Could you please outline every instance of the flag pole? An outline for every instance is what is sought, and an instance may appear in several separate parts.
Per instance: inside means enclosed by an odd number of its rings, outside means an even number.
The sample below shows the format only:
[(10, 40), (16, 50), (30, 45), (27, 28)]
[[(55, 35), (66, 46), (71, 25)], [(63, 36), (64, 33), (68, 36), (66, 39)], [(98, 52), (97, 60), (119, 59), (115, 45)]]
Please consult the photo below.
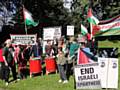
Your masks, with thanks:
[(24, 8), (24, 4), (23, 7), (23, 14), (25, 26), (25, 30), (26, 36), (28, 33), (27, 32), (27, 28), (25, 20)]
[(25, 32), (27, 36), (27, 27), (25, 22), (24, 20), (25, 26)]
[[(92, 41), (92, 23), (90, 23), (90, 38)], [(89, 8), (92, 8), (92, 2), (93, 1), (89, 0)]]
[(90, 34), (91, 32), (90, 37), (92, 41), (93, 35), (92, 34), (93, 28), (92, 27), (92, 23), (90, 23)]

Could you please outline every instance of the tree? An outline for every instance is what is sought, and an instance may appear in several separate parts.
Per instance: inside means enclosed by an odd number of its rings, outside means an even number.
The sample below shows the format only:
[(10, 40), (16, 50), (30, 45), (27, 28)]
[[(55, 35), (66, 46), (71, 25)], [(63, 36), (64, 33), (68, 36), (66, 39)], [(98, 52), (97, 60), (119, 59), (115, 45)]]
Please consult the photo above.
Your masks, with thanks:
[(117, 15), (119, 15), (120, 11), (120, 1), (118, 0), (73, 0), (72, 6), (71, 9), (71, 13), (72, 21), (71, 23), (75, 25), (77, 33), (78, 32), (80, 31), (80, 26), (81, 22), (83, 24), (88, 28), (89, 28), (89, 23), (87, 21), (87, 17), (86, 17), (88, 9), (90, 8), (88, 7), (92, 8), (92, 11), (94, 12), (92, 12), (94, 16), (98, 18), (100, 20), (105, 20), (113, 17)]
[(66, 25), (67, 21), (66, 23), (67, 20), (66, 20), (68, 17), (69, 16), (68, 13), (67, 8), (66, 10), (63, 6), (63, 0), (23, 0), (23, 3), (28, 10), (32, 13), (34, 18), (36, 19), (34, 20), (39, 20), (40, 25), (43, 25), (41, 24), (48, 26), (61, 26), (59, 25), (63, 26)]
[[(5, 0), (7, 1), (1, 0), (0, 3), (0, 7), (5, 7), (4, 12), (4, 14), (6, 9), (7, 13), (9, 12), (9, 14), (4, 15), (4, 19), (7, 15), (12, 16), (12, 19), (8, 19), (7, 17), (7, 21), (12, 20), (12, 21), (16, 21), (16, 23), (12, 25), (19, 25), (20, 27), (24, 27), (23, 12), (23, 4), (27, 10), (31, 12), (35, 21), (39, 21), (39, 27), (37, 28), (42, 28), (46, 26), (48, 27), (51, 26), (63, 26), (63, 28), (67, 26), (65, 25), (74, 25), (75, 27), (75, 33), (80, 32), (80, 25), (81, 23), (88, 27), (89, 25), (86, 18), (88, 9), (90, 7), (92, 8), (94, 16), (95, 16), (100, 20), (104, 20), (110, 18), (119, 14), (120, 12), (120, 1), (118, 0), (73, 0), (71, 3), (71, 10), (66, 9), (63, 4), (64, 4), (63, 0)], [(1, 20), (0, 23), (2, 26), (6, 21), (6, 20)], [(14, 9), (11, 9), (10, 4), (12, 7), (15, 6), (15, 8)], [(3, 8), (0, 8), (0, 15), (2, 15), (1, 10)], [(12, 10), (12, 14), (11, 12)], [(13, 15), (10, 15), (11, 14)], [(2, 22), (4, 23), (1, 23)]]
[(92, 7), (97, 17), (101, 20), (103, 20), (111, 18), (117, 15), (119, 15), (120, 11), (120, 1), (118, 0), (92, 0), (92, 4), (93, 2)]
[(73, 2), (71, 8), (71, 14), (72, 20), (71, 24), (75, 25), (76, 34), (77, 32), (80, 33), (80, 25), (81, 23), (87, 26), (88, 26), (87, 23), (88, 25), (86, 17), (87, 16), (87, 12), (89, 5), (89, 1), (87, 0), (73, 0)]
[[(63, 0), (7, 0), (4, 2), (4, 0), (2, 0), (2, 2), (1, 6), (3, 3), (9, 3), (11, 2), (17, 7), (14, 9), (16, 13), (15, 12), (12, 16), (12, 20), (16, 21), (15, 22), (15, 24), (13, 24), (12, 29), (14, 29), (14, 31), (10, 33), (25, 33), (24, 29), (25, 27), (23, 13), (23, 4), (25, 8), (32, 13), (32, 18), (33, 16), (34, 20), (39, 22), (39, 25), (36, 27), (32, 27), (28, 28), (30, 27), (26, 28), (29, 29), (33, 32), (30, 33), (39, 33), (39, 30), (43, 28), (43, 27), (56, 26), (63, 26), (63, 28), (70, 23), (70, 18), (71, 18), (67, 9), (65, 8), (64, 8), (63, 4)], [(0, 22), (1, 25), (5, 22), (1, 23), (2, 19)], [(7, 8), (7, 6), (4, 7)], [(9, 9), (8, 7), (7, 11)], [(35, 30), (37, 32), (34, 32)], [(34, 28), (34, 31), (33, 30)]]
[(0, 26), (0, 31), (2, 31), (2, 27), (5, 26), (12, 26), (16, 23), (14, 19), (13, 18), (17, 11), (17, 9), (19, 5), (20, 0), (4, 0), (6, 1), (2, 0), (0, 2), (0, 23), (1, 21)]

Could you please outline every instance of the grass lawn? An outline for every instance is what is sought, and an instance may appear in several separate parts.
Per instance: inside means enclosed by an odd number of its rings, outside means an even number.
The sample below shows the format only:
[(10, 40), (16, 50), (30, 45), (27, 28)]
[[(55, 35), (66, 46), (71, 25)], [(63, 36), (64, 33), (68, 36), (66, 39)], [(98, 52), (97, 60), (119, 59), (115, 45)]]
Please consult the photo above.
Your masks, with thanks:
[[(44, 76), (40, 75), (42, 76), (39, 75), (32, 78), (31, 79), (28, 75), (27, 79), (21, 80), (19, 82), (15, 83), (11, 82), (8, 86), (7, 85), (6, 87), (4, 82), (0, 80), (0, 90), (74, 90), (74, 78), (72, 75), (70, 78), (69, 83), (66, 84), (58, 83), (59, 78), (59, 74), (50, 74), (48, 75), (42, 75)], [(118, 43), (114, 42), (105, 41), (103, 42), (99, 42), (99, 46), (102, 47), (120, 47), (120, 42), (116, 42)], [(119, 85), (119, 89), (117, 90), (120, 90), (120, 82)], [(111, 90), (115, 90), (113, 89), (108, 89)], [(120, 64), (119, 67), (120, 69)], [(120, 78), (120, 73), (119, 76)], [(120, 57), (119, 58), (120, 60)]]
[(0, 90), (74, 90), (74, 80), (72, 76), (71, 77), (69, 83), (65, 84), (59, 83), (58, 84), (59, 76), (58, 74), (48, 74), (50, 75), (37, 76), (30, 78), (28, 77), (27, 79), (18, 81), (17, 83), (12, 82), (7, 86), (5, 86), (5, 83), (1, 81), (0, 82), (0, 88), (1, 88)]

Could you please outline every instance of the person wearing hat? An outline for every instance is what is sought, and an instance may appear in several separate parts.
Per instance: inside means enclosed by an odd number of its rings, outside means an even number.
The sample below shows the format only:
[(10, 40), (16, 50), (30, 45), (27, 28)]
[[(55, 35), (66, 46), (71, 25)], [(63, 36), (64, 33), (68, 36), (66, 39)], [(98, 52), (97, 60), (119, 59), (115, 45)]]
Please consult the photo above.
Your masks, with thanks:
[(13, 79), (16, 81), (17, 78), (16, 69), (13, 56), (13, 50), (12, 43), (10, 39), (8, 39), (7, 41), (6, 39), (5, 45), (3, 49), (3, 53), (2, 53), (5, 64), (4, 75), (5, 77), (4, 78), (6, 83), (6, 87), (9, 83), (9, 81), (10, 69), (12, 71)]

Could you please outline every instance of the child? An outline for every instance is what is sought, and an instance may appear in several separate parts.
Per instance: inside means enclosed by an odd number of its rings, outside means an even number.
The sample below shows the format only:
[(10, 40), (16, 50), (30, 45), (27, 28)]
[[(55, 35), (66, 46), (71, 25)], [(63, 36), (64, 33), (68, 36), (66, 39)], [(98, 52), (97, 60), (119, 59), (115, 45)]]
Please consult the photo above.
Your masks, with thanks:
[(66, 59), (61, 47), (57, 49), (59, 50), (58, 51), (57, 60), (58, 58), (57, 63), (60, 76), (60, 78), (59, 82), (62, 82), (63, 80), (63, 83), (68, 83), (68, 82), (65, 71), (66, 61)]

